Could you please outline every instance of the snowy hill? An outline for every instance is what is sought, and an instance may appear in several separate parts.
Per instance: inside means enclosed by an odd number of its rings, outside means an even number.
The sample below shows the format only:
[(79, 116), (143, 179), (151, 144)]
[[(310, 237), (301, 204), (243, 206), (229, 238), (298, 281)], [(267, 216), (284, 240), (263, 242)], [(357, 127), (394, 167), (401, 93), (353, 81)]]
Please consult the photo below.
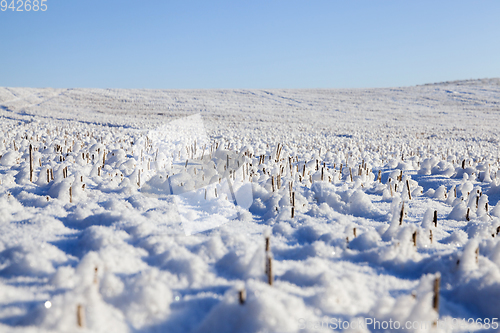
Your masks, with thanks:
[(10, 332), (136, 332), (328, 332), (339, 328), (359, 332), (396, 330), (396, 321), (405, 331), (462, 332), (497, 328), (500, 315), (500, 79), (484, 79), (441, 83), (414, 87), (374, 89), (251, 90), (151, 90), (0, 88), (0, 331)]

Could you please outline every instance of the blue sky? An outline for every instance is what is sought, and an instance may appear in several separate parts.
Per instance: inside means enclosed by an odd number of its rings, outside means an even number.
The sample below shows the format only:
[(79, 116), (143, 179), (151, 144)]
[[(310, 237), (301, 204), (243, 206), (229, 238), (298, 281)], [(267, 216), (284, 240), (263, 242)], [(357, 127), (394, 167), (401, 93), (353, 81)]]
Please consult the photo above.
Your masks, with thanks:
[(450, 80), (492, 77), (500, 77), (500, 1), (308, 1), (278, 0), (206, 1), (46, 0), (47, 12), (24, 12), (0, 11), (0, 86), (19, 87), (77, 87), (183, 89), (204, 88), (338, 88), (403, 86)]

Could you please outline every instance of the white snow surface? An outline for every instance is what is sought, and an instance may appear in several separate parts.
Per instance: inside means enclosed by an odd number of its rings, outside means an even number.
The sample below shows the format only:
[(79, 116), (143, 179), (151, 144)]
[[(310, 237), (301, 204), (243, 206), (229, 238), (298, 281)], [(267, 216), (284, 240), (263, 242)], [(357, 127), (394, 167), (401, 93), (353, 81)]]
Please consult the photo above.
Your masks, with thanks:
[[(490, 322), (500, 316), (500, 79), (485, 79), (386, 89), (293, 90), (144, 90), (0, 88), (0, 332), (328, 332), (339, 330), (338, 320), (351, 323), (368, 318), (384, 321), (431, 323), (427, 327), (404, 329), (408, 332), (465, 332), (496, 328)], [(433, 322), (464, 318), (484, 323), (459, 327), (432, 326)], [(394, 331), (369, 326), (344, 329), (351, 332)], [(433, 307), (435, 280), (440, 277), (438, 312)], [(272, 260), (272, 286), (266, 274), (266, 261)], [(265, 251), (265, 236), (270, 238), (270, 250)], [(239, 293), (247, 295), (240, 305)]]

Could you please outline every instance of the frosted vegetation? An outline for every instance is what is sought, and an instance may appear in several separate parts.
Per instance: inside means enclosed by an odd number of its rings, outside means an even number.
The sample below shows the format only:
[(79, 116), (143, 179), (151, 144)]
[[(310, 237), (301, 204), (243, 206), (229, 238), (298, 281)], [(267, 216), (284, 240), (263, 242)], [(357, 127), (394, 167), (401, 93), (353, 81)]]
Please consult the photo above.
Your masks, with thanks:
[[(500, 318), (500, 173), (499, 168), (500, 80), (491, 79), (392, 89), (312, 90), (129, 90), (0, 88), (0, 331), (185, 332), (264, 332), (333, 331), (312, 325), (333, 318), (435, 322), (455, 318)], [(421, 331), (450, 332), (444, 328), (430, 327)], [(357, 329), (365, 333), (373, 328)]]

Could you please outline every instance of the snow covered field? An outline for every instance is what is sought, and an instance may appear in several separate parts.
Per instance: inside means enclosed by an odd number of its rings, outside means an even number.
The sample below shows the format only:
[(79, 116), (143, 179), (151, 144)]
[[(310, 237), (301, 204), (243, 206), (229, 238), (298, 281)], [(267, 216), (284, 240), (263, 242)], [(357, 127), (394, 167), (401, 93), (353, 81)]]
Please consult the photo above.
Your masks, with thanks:
[(388, 89), (302, 90), (129, 90), (0, 88), (0, 331), (121, 332), (267, 332), (396, 331), (396, 322), (409, 331), (450, 332), (497, 331), (500, 314), (500, 127), (500, 79), (490, 79)]

